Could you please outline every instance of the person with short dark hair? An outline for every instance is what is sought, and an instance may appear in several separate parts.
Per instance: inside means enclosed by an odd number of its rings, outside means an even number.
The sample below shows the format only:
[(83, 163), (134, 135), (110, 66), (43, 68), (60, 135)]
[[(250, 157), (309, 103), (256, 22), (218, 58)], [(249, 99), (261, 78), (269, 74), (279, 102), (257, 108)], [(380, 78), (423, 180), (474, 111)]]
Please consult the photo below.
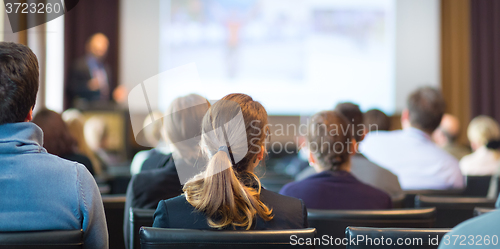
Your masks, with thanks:
[(434, 189), (460, 189), (464, 187), (464, 179), (460, 171), (458, 160), (437, 146), (431, 139), (431, 134), (439, 125), (445, 110), (445, 103), (440, 91), (430, 87), (422, 87), (413, 92), (408, 98), (407, 107), (402, 113), (401, 117), (403, 130), (399, 131), (368, 133), (361, 146), (361, 152), (371, 161), (391, 171), (398, 176), (400, 184), (404, 190)]
[(365, 128), (367, 132), (378, 131), (389, 131), (391, 126), (391, 121), (389, 117), (383, 112), (377, 109), (370, 109), (363, 114), (363, 117)]
[(352, 126), (355, 130), (354, 131), (356, 142), (356, 153), (351, 158), (351, 173), (362, 182), (376, 188), (386, 192), (393, 198), (399, 198), (404, 196), (403, 190), (402, 190), (397, 176), (391, 172), (370, 161), (362, 154), (358, 150), (358, 144), (362, 142), (367, 132), (367, 128), (364, 123), (364, 117), (358, 105), (346, 102), (337, 104), (335, 111), (337, 111), (346, 117), (350, 121)]
[(31, 121), (39, 84), (39, 69), (36, 56), (27, 46), (8, 42), (0, 42), (0, 176), (9, 176), (0, 178), (0, 232), (60, 230), (83, 230), (83, 248), (102, 249), (108, 248), (108, 235), (102, 200), (96, 182), (85, 166), (78, 163), (69, 161), (50, 154), (42, 147), (43, 141), (43, 134), (41, 129)]
[[(309, 162), (313, 167), (317, 173), (299, 181), (286, 184), (281, 190), (280, 194), (302, 199), (308, 208), (315, 209), (388, 209), (392, 208), (392, 202), (390, 196), (385, 192), (360, 182), (351, 172), (352, 162), (352, 157), (356, 152), (356, 141), (353, 137), (353, 128), (350, 122), (341, 114), (335, 111), (324, 111), (316, 114), (311, 117), (309, 124), (307, 136), (307, 147), (309, 151)], [(344, 130), (347, 132), (339, 132), (339, 130)]]

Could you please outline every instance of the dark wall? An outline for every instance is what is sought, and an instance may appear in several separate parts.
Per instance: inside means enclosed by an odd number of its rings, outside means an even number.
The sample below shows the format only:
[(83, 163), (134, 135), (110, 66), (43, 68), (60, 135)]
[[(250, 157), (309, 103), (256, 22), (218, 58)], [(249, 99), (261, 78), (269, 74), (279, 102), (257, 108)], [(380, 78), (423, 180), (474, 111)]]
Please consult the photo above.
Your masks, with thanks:
[[(119, 0), (81, 0), (72, 10), (65, 14), (65, 42), (65, 73), (66, 85), (69, 70), (73, 62), (78, 58), (85, 55), (85, 44), (87, 39), (93, 34), (99, 32), (103, 33), (108, 37), (110, 44), (106, 61), (110, 65), (111, 71), (110, 79), (111, 89), (115, 88), (117, 84), (118, 69), (119, 33)], [(69, 105), (65, 97), (65, 108)]]
[(500, 1), (496, 0), (474, 0), (470, 1), (471, 21), (471, 83), (470, 87), (471, 107), (471, 116), (474, 117), (481, 114), (488, 115), (500, 122), (500, 13)]

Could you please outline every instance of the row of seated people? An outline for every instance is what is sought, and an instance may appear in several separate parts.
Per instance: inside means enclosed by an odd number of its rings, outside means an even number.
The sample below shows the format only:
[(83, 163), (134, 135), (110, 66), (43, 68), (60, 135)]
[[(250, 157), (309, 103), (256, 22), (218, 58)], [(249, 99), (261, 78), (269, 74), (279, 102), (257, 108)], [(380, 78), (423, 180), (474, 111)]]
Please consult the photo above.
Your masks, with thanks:
[[(307, 134), (310, 162), (319, 172), (314, 176), (327, 186), (336, 181), (344, 180), (353, 186), (351, 195), (340, 193), (334, 189), (322, 188), (302, 191), (300, 184), (290, 185), (288, 195), (297, 196), (303, 200), (274, 193), (261, 187), (259, 179), (253, 172), (266, 157), (265, 143), (269, 133), (266, 111), (260, 103), (243, 94), (230, 94), (211, 106), (203, 97), (190, 95), (184, 98), (180, 98), (171, 105), (171, 114), (179, 114), (180, 118), (169, 114), (170, 120), (165, 120), (166, 137), (175, 144), (175, 150), (154, 169), (146, 170), (133, 178), (127, 193), (127, 202), (133, 202), (148, 193), (154, 198), (160, 198), (151, 205), (156, 208), (153, 226), (166, 228), (231, 229), (288, 229), (308, 227), (306, 205), (322, 204), (317, 200), (308, 200), (306, 195), (315, 195), (322, 200), (331, 199), (328, 204), (347, 202), (358, 204), (377, 202), (390, 208), (390, 198), (387, 193), (362, 183), (350, 174), (351, 157), (356, 154), (357, 142), (348, 119), (338, 111), (325, 111), (313, 115)], [(38, 65), (36, 57), (28, 47), (19, 44), (2, 42), (0, 46), (2, 52), (0, 60), (1, 90), (0, 148), (1, 176), (0, 187), (2, 199), (0, 217), (0, 231), (53, 230), (83, 229), (84, 248), (108, 248), (107, 230), (101, 197), (94, 179), (88, 170), (82, 165), (47, 153), (43, 146), (43, 133), (39, 127), (30, 122), (38, 88)], [(138, 194), (134, 185), (145, 174), (159, 175), (163, 171), (170, 176), (175, 175), (174, 180), (155, 186), (156, 190), (165, 191), (172, 182), (177, 184), (171, 188), (180, 191), (170, 196), (162, 196), (153, 190)], [(428, 98), (429, 92), (439, 94), (434, 89), (424, 88), (412, 95), (416, 100), (425, 99), (424, 104), (409, 108), (408, 121), (411, 126), (417, 126), (412, 117), (419, 110), (429, 111)], [(461, 187), (460, 178), (453, 174), (450, 178), (456, 180), (449, 185)], [(153, 187), (154, 180), (144, 182), (140, 187)], [(192, 166), (201, 161), (202, 170)], [(410, 132), (420, 134), (415, 127)], [(449, 159), (443, 154), (438, 154), (442, 158)], [(195, 105), (187, 99), (195, 99)], [(183, 143), (187, 137), (191, 143)], [(345, 200), (336, 199), (337, 194)], [(449, 166), (447, 159), (443, 166)], [(187, 106), (189, 111), (183, 113)], [(345, 191), (352, 190), (348, 186)]]

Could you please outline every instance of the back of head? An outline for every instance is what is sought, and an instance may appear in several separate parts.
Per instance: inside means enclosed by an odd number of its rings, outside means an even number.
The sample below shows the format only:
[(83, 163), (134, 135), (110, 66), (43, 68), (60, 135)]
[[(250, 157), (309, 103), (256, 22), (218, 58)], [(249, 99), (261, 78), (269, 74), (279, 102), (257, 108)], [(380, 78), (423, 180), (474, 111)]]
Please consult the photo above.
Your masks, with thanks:
[(390, 128), (391, 122), (389, 117), (383, 112), (377, 109), (371, 109), (364, 113), (363, 118), (364, 116), (364, 123), (366, 128), (368, 132), (375, 131), (386, 131), (390, 130)]
[[(230, 225), (251, 228), (254, 223), (254, 218), (257, 214), (265, 220), (272, 220), (271, 211), (260, 200), (260, 182), (249, 167), (256, 162), (258, 156), (262, 151), (268, 131), (267, 122), (267, 113), (263, 106), (249, 96), (242, 94), (231, 94), (226, 96), (212, 106), (203, 118), (201, 148), (210, 159), (204, 173), (185, 183), (184, 190), (187, 201), (198, 210), (207, 214), (210, 227), (219, 228), (224, 228)], [(258, 185), (257, 189), (245, 184), (255, 179)], [(254, 179), (248, 179), (249, 175)]]
[(38, 62), (35, 54), (26, 46), (19, 44), (8, 42), (0, 42), (0, 125), (8, 123), (23, 122), (36, 102), (36, 97), (39, 85), (39, 71)]
[(493, 140), (500, 140), (500, 129), (499, 125), (495, 120), (490, 117), (482, 115), (473, 119), (470, 123), (467, 130), (468, 139), (473, 147), (478, 147), (486, 145), (489, 142)]
[(441, 132), (443, 137), (446, 141), (446, 143), (454, 143), (457, 139), (459, 135), (460, 131), (460, 123), (457, 117), (454, 116), (450, 114), (444, 114), (440, 124), (438, 128), (435, 132)]
[(43, 145), (47, 152), (58, 156), (63, 156), (74, 152), (74, 149), (76, 145), (76, 141), (74, 139), (71, 135), (64, 122), (60, 114), (56, 112), (47, 109), (43, 109), (38, 112), (33, 119), (33, 123), (37, 124), (41, 128), (44, 133), (44, 143)]
[(179, 154), (183, 159), (187, 160), (197, 157), (197, 150), (191, 147), (199, 147), (199, 140), (195, 139), (200, 136), (202, 120), (210, 106), (209, 102), (201, 96), (196, 94), (191, 94), (174, 99), (167, 109), (164, 117), (163, 118), (163, 129), (165, 137), (165, 140), (169, 141), (174, 146), (174, 152)]
[(363, 114), (360, 109), (358, 105), (352, 103), (346, 102), (343, 103), (339, 103), (334, 110), (341, 114), (351, 123), (353, 130), (354, 137), (353, 138), (357, 140), (355, 141), (361, 142), (364, 137), (364, 133), (365, 129), (363, 122)]
[(422, 87), (413, 92), (409, 97), (407, 101), (407, 105), (409, 113), (409, 120), (412, 127), (419, 129), (429, 134), (433, 132), (439, 125), (441, 121), (443, 115), (445, 111), (445, 102), (440, 92), (436, 89), (429, 87)]
[(93, 151), (96, 151), (102, 148), (102, 147), (107, 135), (107, 127), (106, 123), (101, 117), (95, 116), (90, 118), (85, 122), (84, 127), (84, 132), (85, 140), (89, 146)]
[(98, 159), (85, 140), (84, 127), (86, 119), (80, 111), (76, 109), (68, 109), (62, 113), (62, 117), (69, 131), (69, 132), (76, 141), (78, 149), (78, 153), (81, 153), (90, 159), (95, 172), (98, 176), (102, 171), (101, 163)]
[(310, 120), (307, 135), (307, 143), (310, 153), (312, 153), (319, 165), (323, 170), (330, 170), (334, 171), (344, 169), (341, 167), (350, 160), (349, 157), (353, 151), (351, 151), (352, 141), (352, 131), (350, 127), (349, 122), (343, 115), (335, 111), (323, 111), (313, 115)]

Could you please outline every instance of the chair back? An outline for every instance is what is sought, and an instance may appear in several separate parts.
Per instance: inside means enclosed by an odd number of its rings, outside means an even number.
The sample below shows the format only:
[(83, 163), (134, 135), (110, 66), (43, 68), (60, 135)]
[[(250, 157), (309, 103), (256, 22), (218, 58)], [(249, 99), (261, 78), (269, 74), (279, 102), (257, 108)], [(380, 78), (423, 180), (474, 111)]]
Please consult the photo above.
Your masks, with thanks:
[(141, 249), (179, 249), (203, 248), (212, 249), (230, 249), (234, 248), (243, 249), (269, 249), (294, 248), (298, 247), (303, 248), (314, 248), (314, 245), (299, 245), (299, 241), (310, 241), (314, 239), (316, 231), (314, 228), (286, 230), (244, 231), (224, 231), (204, 230), (182, 229), (152, 228), (148, 227), (143, 227), (140, 231)]
[(495, 208), (487, 208), (479, 207), (475, 207), (473, 211), (473, 215), (474, 217), (479, 216), (486, 213), (496, 210)]
[(123, 233), (123, 226), (125, 203), (126, 197), (123, 195), (102, 195), (102, 197), (106, 219), (108, 229), (109, 239), (109, 249), (120, 249), (125, 248), (125, 245)]
[(130, 232), (129, 236), (130, 240), (129, 249), (141, 249), (139, 234), (140, 228), (144, 226), (147, 227), (152, 227), (154, 220), (153, 216), (155, 211), (154, 209), (146, 209), (134, 208), (130, 208), (130, 226), (129, 224)]
[(392, 208), (395, 209), (400, 209), (405, 208), (405, 200), (406, 196), (404, 195), (399, 195), (401, 196), (391, 198), (392, 202)]
[(0, 248), (19, 249), (78, 249), (83, 248), (83, 230), (61, 230), (59, 231), (37, 231), (15, 232), (0, 232)]
[(414, 208), (415, 206), (415, 197), (416, 195), (437, 196), (459, 196), (463, 193), (464, 189), (455, 189), (451, 190), (408, 190), (404, 191), (405, 195), (404, 206), (406, 208)]
[(481, 197), (463, 197), (425, 196), (417, 195), (415, 198), (415, 206), (420, 208), (429, 207), (436, 207), (436, 211), (437, 213), (435, 227), (442, 228), (450, 228), (455, 226), (464, 221), (473, 217), (473, 211), (475, 207), (480, 207), (493, 208), (495, 205), (495, 200)]
[(354, 240), (355, 243), (348, 243), (346, 249), (365, 249), (369, 248), (372, 249), (393, 248), (416, 249), (437, 249), (440, 241), (446, 233), (450, 231), (450, 229), (439, 229), (403, 228), (379, 228), (357, 227), (347, 227), (345, 234), (347, 240), (351, 241), (352, 237), (360, 240)]
[(492, 176), (466, 176), (466, 187), (464, 191), (461, 195), (465, 197), (486, 197), (489, 189)]
[(435, 220), (436, 213), (435, 208), (425, 208), (423, 209), (403, 209), (381, 210), (309, 210), (308, 217), (309, 226), (317, 229), (317, 237), (321, 238), (324, 235), (328, 235), (334, 238), (344, 238), (345, 230), (348, 226), (373, 227), (392, 227), (415, 228), (428, 228), (432, 227)]

